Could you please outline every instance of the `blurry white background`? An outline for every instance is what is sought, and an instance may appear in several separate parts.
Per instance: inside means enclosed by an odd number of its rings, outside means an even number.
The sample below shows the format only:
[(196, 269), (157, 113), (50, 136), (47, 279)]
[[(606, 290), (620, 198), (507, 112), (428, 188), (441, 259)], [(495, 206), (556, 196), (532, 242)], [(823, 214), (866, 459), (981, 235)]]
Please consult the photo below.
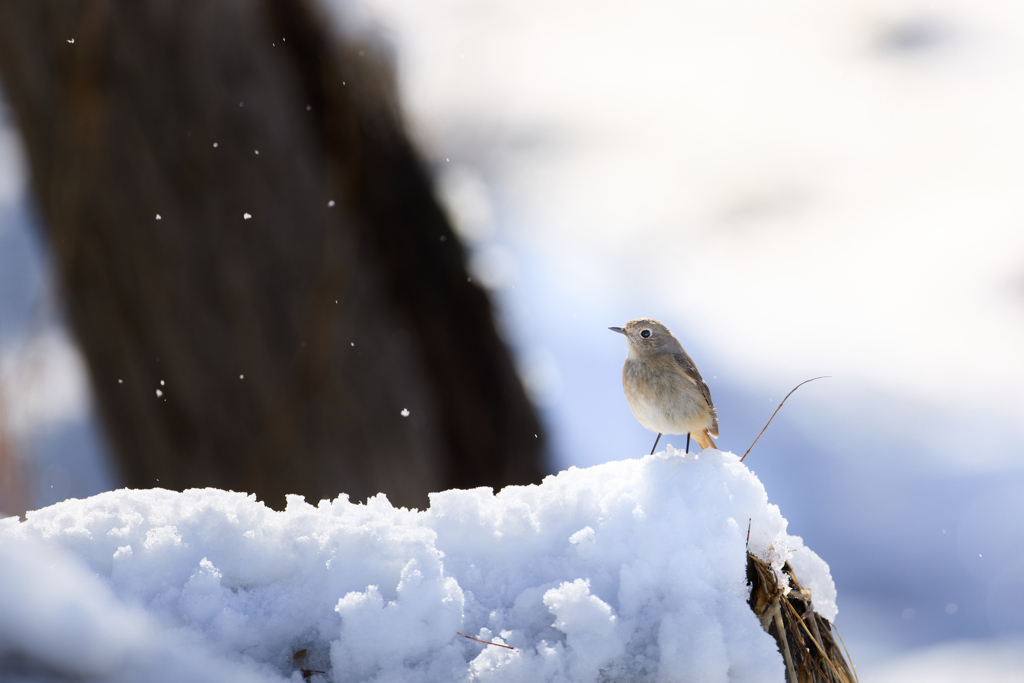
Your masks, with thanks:
[(103, 445), (98, 422), (93, 414), (86, 367), (62, 320), (58, 294), (40, 232), (35, 227), (36, 218), (29, 193), (26, 162), (11, 113), (0, 100), (0, 452), (0, 458), (11, 457), (17, 464), (14, 471), (21, 474), (15, 491), (6, 486), (0, 494), (21, 497), (5, 508), (37, 508), (72, 497), (84, 497), (115, 486)]
[[(558, 468), (646, 454), (654, 439), (631, 416), (620, 387), (624, 340), (605, 329), (642, 315), (661, 319), (679, 336), (708, 382), (721, 417), (721, 448), (743, 453), (787, 391), (805, 378), (831, 375), (796, 392), (747, 460), (797, 533), (830, 564), (840, 595), (837, 621), (864, 680), (983, 680), (1024, 680), (1024, 258), (1024, 6), (986, 1), (695, 2), (579, 0), (323, 0), (338, 22), (378, 31), (396, 58), (405, 113), (472, 256), (473, 276), (493, 292), (505, 336), (517, 351), (524, 379), (545, 415)], [(32, 477), (36, 506), (110, 487), (80, 362), (62, 330), (29, 206), (16, 138), (7, 119), (0, 142), (0, 354), (6, 410)], [(28, 357), (38, 357), (30, 391), (24, 387)]]

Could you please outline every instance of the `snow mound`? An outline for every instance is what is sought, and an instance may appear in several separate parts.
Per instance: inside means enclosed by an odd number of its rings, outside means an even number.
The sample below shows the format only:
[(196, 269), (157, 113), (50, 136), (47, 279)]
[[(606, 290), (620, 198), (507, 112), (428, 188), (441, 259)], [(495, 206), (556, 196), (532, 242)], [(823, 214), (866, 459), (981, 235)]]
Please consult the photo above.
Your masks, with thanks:
[[(56, 675), (113, 681), (302, 681), (302, 669), (314, 670), (311, 680), (356, 682), (541, 681), (783, 681), (782, 657), (747, 605), (745, 550), (749, 525), (751, 551), (779, 565), (793, 555), (802, 584), (820, 590), (833, 618), (835, 590), (826, 564), (786, 531), (786, 522), (756, 477), (733, 454), (714, 451), (687, 455), (671, 447), (653, 456), (563, 472), (536, 486), (447, 491), (431, 495), (427, 511), (395, 509), (382, 494), (356, 505), (345, 496), (313, 506), (293, 495), (280, 513), (244, 494), (215, 490), (119, 490), (30, 512), (26, 521), (0, 520), (0, 670), (16, 680), (49, 680)], [(457, 632), (510, 645), (515, 650), (485, 645), (457, 636)]]

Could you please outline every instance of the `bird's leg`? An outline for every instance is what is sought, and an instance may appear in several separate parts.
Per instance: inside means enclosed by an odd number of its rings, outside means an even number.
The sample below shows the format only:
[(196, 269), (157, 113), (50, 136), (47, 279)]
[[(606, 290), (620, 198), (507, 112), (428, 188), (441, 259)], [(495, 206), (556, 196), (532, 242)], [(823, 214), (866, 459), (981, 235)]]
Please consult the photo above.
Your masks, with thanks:
[(688, 454), (689, 445), (690, 443), (690, 433), (687, 433), (686, 453)]
[(657, 437), (653, 447), (652, 446), (651, 456), (654, 453), (658, 442), (660, 439), (661, 433), (659, 433)]

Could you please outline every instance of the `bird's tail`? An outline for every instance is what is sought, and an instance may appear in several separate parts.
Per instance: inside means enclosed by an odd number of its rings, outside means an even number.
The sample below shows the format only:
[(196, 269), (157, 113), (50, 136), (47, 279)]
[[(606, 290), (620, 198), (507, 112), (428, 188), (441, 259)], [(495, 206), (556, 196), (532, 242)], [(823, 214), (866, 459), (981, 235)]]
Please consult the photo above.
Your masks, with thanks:
[(707, 429), (697, 432), (692, 433), (692, 437), (697, 441), (703, 451), (712, 448), (718, 449), (709, 434)]

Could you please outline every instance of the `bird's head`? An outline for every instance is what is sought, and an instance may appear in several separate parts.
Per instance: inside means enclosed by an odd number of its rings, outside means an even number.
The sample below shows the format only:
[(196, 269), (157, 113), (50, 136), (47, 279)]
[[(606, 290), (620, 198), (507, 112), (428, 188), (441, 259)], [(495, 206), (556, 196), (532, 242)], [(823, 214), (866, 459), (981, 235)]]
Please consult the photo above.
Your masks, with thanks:
[(640, 318), (629, 321), (622, 327), (610, 327), (609, 329), (625, 336), (628, 343), (629, 356), (640, 357), (655, 354), (676, 352), (681, 349), (680, 345), (669, 329), (660, 322), (650, 318)]

